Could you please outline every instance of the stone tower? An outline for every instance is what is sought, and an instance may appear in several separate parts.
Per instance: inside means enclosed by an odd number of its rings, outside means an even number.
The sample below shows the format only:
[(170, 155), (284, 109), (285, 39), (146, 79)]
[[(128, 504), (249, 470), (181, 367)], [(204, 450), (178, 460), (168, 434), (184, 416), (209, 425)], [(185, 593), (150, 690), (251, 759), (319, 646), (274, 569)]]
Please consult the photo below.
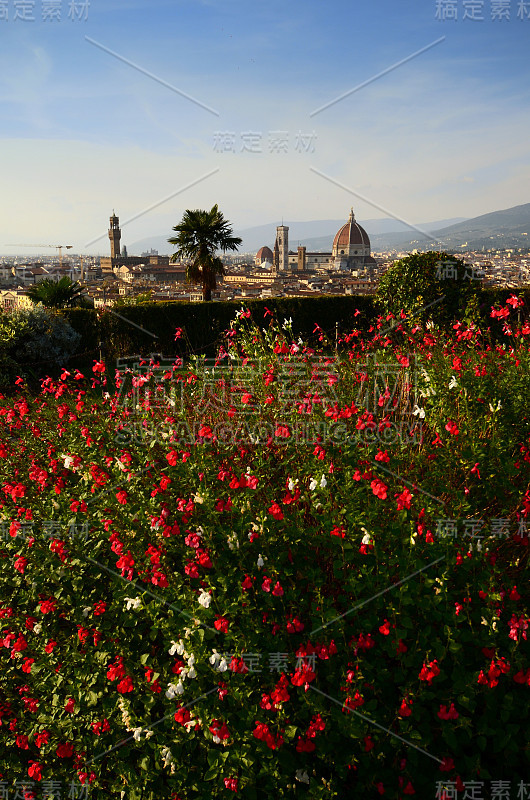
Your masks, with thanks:
[(119, 225), (119, 219), (114, 212), (110, 218), (110, 227), (108, 232), (111, 248), (111, 259), (120, 258), (120, 249), (121, 231)]
[(277, 235), (275, 242), (273, 256), (273, 272), (276, 276), (277, 275), (279, 270), (279, 252), (278, 241), (278, 237)]
[(289, 251), (288, 246), (288, 235), (289, 227), (282, 225), (277, 227), (277, 240), (279, 251), (279, 270), (284, 273), (288, 272), (289, 264), (288, 255)]

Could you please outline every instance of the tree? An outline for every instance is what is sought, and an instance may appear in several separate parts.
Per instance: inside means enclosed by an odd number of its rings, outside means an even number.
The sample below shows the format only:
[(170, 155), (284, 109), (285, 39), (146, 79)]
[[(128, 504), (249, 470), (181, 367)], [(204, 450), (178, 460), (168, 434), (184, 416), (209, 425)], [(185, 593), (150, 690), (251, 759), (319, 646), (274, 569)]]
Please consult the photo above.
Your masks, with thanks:
[(82, 298), (85, 289), (77, 281), (73, 282), (67, 275), (57, 281), (47, 278), (32, 286), (27, 290), (27, 294), (34, 304), (41, 303), (44, 307), (61, 308), (73, 305)]
[(472, 268), (460, 259), (445, 252), (430, 251), (410, 255), (395, 262), (380, 279), (377, 294), (377, 300), (384, 313), (391, 313), (398, 319), (402, 310), (411, 321), (432, 319), (441, 322), (448, 322), (456, 317), (471, 313), (481, 288), (480, 283)]
[(177, 236), (169, 239), (168, 242), (178, 248), (171, 258), (171, 261), (189, 260), (186, 271), (186, 277), (189, 282), (202, 285), (203, 297), (204, 302), (211, 300), (211, 293), (216, 287), (216, 275), (224, 275), (224, 266), (217, 253), (237, 250), (242, 241), (240, 237), (234, 237), (230, 223), (226, 220), (215, 204), (210, 211), (200, 210), (186, 210), (179, 225), (172, 229), (177, 232)]

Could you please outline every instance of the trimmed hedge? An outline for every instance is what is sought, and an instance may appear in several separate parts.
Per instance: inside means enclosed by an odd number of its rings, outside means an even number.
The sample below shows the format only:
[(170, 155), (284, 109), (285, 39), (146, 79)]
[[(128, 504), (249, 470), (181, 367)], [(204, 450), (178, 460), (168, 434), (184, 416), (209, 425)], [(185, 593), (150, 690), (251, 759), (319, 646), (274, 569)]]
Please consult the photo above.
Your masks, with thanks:
[[(311, 298), (239, 299), (235, 301), (198, 303), (176, 301), (164, 303), (145, 303), (135, 306), (123, 306), (111, 312), (101, 312), (91, 309), (72, 308), (62, 312), (82, 338), (80, 347), (83, 358), (90, 361), (98, 356), (101, 341), (103, 357), (114, 360), (135, 355), (145, 356), (156, 352), (166, 356), (198, 354), (214, 356), (222, 336), (241, 307), (249, 308), (257, 324), (268, 325), (267, 309), (281, 322), (292, 317), (294, 334), (308, 340), (314, 339), (315, 324), (319, 325), (333, 343), (335, 339), (335, 325), (339, 323), (339, 332), (344, 333), (356, 329), (367, 332), (379, 313), (375, 298), (371, 296), (339, 296), (321, 295)], [(500, 289), (484, 289), (480, 294), (480, 314), (484, 324), (492, 331), (494, 338), (502, 334), (502, 322), (490, 318), (491, 307), (497, 304), (505, 304), (507, 298), (514, 294), (523, 297), (524, 303), (520, 314), (527, 319), (530, 311), (530, 288), (525, 286), (522, 290)], [(182, 328), (185, 335), (182, 339), (174, 341), (176, 327)]]
[[(235, 301), (199, 303), (184, 302), (146, 303), (135, 306), (123, 306), (109, 312), (83, 309), (66, 309), (62, 312), (82, 337), (82, 350), (98, 352), (101, 340), (105, 358), (115, 359), (140, 354), (145, 356), (156, 351), (166, 356), (198, 353), (214, 356), (222, 336), (241, 307), (249, 308), (258, 324), (266, 318), (266, 308), (281, 321), (292, 316), (295, 335), (310, 339), (317, 323), (333, 341), (335, 336), (335, 326), (338, 321), (341, 333), (356, 328), (367, 331), (376, 315), (373, 298), (365, 296), (319, 296), (314, 298), (274, 298), (263, 300), (244, 299)], [(185, 339), (175, 342), (175, 331), (178, 326), (185, 332)], [(358, 309), (361, 313), (354, 317)]]

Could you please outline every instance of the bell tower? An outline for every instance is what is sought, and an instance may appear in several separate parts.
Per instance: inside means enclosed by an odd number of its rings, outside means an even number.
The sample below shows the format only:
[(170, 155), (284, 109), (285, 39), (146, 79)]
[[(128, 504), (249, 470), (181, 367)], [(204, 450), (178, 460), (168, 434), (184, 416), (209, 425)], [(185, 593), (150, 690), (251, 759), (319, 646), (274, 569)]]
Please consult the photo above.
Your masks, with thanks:
[(116, 259), (120, 258), (120, 249), (121, 231), (119, 225), (119, 220), (114, 211), (110, 219), (110, 227), (108, 233), (110, 241), (111, 251), (111, 258)]
[(277, 239), (279, 250), (279, 270), (284, 273), (288, 272), (289, 266), (289, 262), (288, 255), (289, 251), (288, 246), (288, 237), (289, 227), (282, 225), (277, 227)]

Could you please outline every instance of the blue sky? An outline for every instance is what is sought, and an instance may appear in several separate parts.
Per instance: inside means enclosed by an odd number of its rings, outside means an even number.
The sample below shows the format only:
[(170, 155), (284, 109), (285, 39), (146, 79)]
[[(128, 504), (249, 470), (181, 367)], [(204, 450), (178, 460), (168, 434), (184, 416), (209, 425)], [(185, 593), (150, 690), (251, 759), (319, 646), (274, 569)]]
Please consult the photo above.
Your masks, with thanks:
[[(70, 243), (79, 251), (107, 253), (108, 242), (103, 236), (113, 207), (124, 223), (124, 243), (172, 230), (186, 208), (211, 207), (216, 201), (237, 229), (283, 218), (289, 220), (345, 218), (352, 203), (360, 220), (392, 214), (414, 223), (457, 216), (472, 216), (530, 201), (529, 131), (530, 127), (530, 2), (504, 1), (511, 19), (492, 19), (492, 6), (504, 6), (495, 0), (483, 0), (483, 20), (463, 19), (467, 0), (440, 3), (457, 8), (457, 20), (436, 20), (437, 0), (380, 0), (368, 3), (317, 0), (257, 3), (234, 0), (91, 0), (85, 19), (69, 19), (70, 0), (60, 0), (61, 20), (42, 21), (44, 0), (34, 0), (34, 21), (14, 18), (18, 0), (7, 0), (8, 19), (0, 19), (0, 117), (2, 193), (0, 252), (13, 252), (3, 243)], [(422, 53), (317, 114), (311, 113), (422, 49)]]

